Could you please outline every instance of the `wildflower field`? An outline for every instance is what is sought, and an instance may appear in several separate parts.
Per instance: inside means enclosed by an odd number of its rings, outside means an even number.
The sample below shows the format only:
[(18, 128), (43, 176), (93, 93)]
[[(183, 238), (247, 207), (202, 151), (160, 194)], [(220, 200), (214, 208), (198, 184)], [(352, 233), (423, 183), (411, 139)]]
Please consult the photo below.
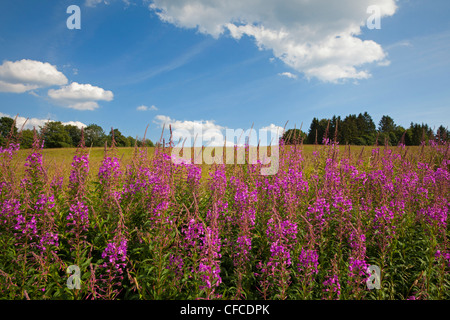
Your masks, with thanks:
[[(261, 164), (203, 165), (172, 162), (171, 147), (136, 148), (127, 161), (123, 161), (117, 148), (108, 148), (95, 166), (83, 142), (72, 156), (72, 163), (66, 172), (54, 164), (50, 167), (45, 163), (41, 140), (36, 136), (32, 150), (19, 150), (19, 144), (11, 143), (0, 150), (0, 299), (257, 299), (448, 299), (450, 295), (450, 249), (447, 220), (449, 207), (450, 173), (449, 145), (434, 142), (414, 148), (398, 147), (374, 147), (356, 154), (332, 143), (317, 146), (306, 155), (303, 145), (279, 146), (279, 171), (273, 175), (260, 175)], [(380, 271), (380, 288), (368, 289), (368, 266), (377, 266)], [(68, 286), (68, 278), (79, 276), (79, 285)], [(20, 156), (27, 152), (25, 162)]]

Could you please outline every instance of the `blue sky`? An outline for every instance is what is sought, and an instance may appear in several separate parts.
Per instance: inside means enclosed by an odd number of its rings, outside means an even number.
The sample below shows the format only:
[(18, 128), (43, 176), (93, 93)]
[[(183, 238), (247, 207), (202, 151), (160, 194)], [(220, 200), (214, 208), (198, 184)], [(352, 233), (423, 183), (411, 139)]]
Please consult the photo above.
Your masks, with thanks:
[[(0, 114), (30, 118), (29, 125), (38, 125), (49, 119), (66, 123), (98, 124), (108, 131), (111, 127), (118, 128), (123, 134), (142, 137), (148, 124), (147, 137), (155, 141), (159, 140), (162, 123), (172, 123), (175, 128), (191, 128), (195, 120), (221, 130), (225, 128), (242, 129), (284, 126), (289, 121), (287, 128), (302, 126), (306, 132), (314, 116), (320, 118), (368, 112), (377, 125), (382, 115), (390, 115), (397, 124), (408, 127), (411, 122), (426, 123), (433, 127), (448, 126), (450, 121), (450, 18), (450, 2), (446, 0), (373, 0), (317, 1), (315, 5), (306, 6), (302, 1), (277, 1), (261, 0), (249, 2), (229, 1), (229, 7), (223, 7), (222, 1), (182, 0), (133, 1), (129, 0), (38, 1), (6, 0), (0, 2), (0, 65)], [(373, 3), (381, 9), (381, 29), (369, 29), (365, 23), (370, 14), (364, 10)], [(67, 29), (66, 21), (70, 15), (65, 11), (70, 4), (79, 6), (81, 14), (81, 29)]]

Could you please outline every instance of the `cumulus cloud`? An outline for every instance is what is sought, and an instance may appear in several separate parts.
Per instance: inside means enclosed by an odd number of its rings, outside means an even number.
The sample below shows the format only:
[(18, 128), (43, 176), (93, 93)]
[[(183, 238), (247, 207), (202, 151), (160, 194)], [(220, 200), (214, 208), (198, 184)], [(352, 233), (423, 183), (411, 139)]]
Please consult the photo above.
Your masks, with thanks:
[(69, 121), (67, 122), (62, 122), (63, 125), (70, 125), (75, 126), (81, 129), (81, 128), (86, 127), (87, 127), (87, 125), (79, 121)]
[(157, 111), (158, 109), (157, 107), (153, 105), (149, 107), (145, 105), (141, 105), (136, 108), (137, 111)]
[(289, 72), (282, 72), (284, 73), (279, 73), (278, 75), (287, 77), (292, 79), (296, 79), (297, 77), (298, 76)]
[[(18, 116), (16, 120), (16, 126), (19, 130), (23, 128), (24, 129), (31, 129), (35, 128), (39, 131), (39, 127), (43, 127), (47, 122), (54, 122), (55, 120), (46, 119), (32, 118), (27, 118), (20, 116)], [(79, 121), (70, 121), (66, 122), (62, 122), (63, 125), (72, 125), (76, 126), (81, 129), (82, 127), (86, 127), (87, 125)], [(0, 117), (7, 117), (15, 119), (15, 117), (13, 117), (7, 114), (0, 112)]]
[(199, 32), (211, 35), (216, 38), (228, 32), (235, 40), (247, 36), (252, 37), (261, 50), (272, 50), (273, 54), (291, 68), (304, 74), (308, 78), (316, 77), (323, 81), (336, 82), (343, 79), (365, 79), (370, 77), (370, 72), (364, 68), (367, 64), (384, 62), (387, 56), (382, 47), (372, 40), (362, 40), (358, 38), (369, 17), (367, 10), (369, 6), (376, 5), (380, 10), (381, 17), (391, 16), (397, 11), (396, 0), (344, 0), (340, 1), (320, 0), (311, 1), (289, 0), (284, 1), (266, 0), (243, 1), (239, 0), (224, 1), (220, 0), (155, 0), (148, 6), (163, 21), (185, 28), (197, 28)]
[(188, 144), (202, 145), (203, 141), (215, 142), (223, 145), (224, 141), (222, 131), (226, 128), (216, 124), (214, 120), (206, 120), (196, 121), (184, 120), (184, 121), (172, 119), (170, 117), (162, 115), (156, 115), (153, 122), (157, 124), (162, 128), (163, 126), (168, 131), (170, 126), (173, 134), (172, 138), (175, 143), (177, 143), (186, 139)]
[(282, 136), (284, 132), (284, 128), (280, 126), (278, 126), (274, 124), (270, 124), (269, 126), (263, 127), (259, 130), (264, 131), (270, 132), (277, 135)]
[(261, 143), (259, 144), (264, 145), (277, 145), (279, 144), (279, 140), (282, 136), (285, 130), (283, 127), (275, 125), (276, 124), (270, 124), (269, 126), (263, 127), (259, 130), (259, 134)]
[(63, 106), (74, 109), (79, 110), (96, 110), (99, 106), (97, 101), (109, 101), (113, 100), (113, 94), (112, 92), (99, 87), (88, 84), (80, 84), (76, 82), (72, 82), (71, 84), (63, 87), (59, 89), (50, 89), (48, 92), (48, 96), (56, 103)]
[(74, 82), (67, 86), (68, 80), (62, 72), (58, 71), (56, 67), (46, 62), (24, 59), (15, 62), (9, 61), (4, 61), (0, 68), (0, 92), (6, 92), (21, 93), (28, 92), (33, 95), (40, 96), (33, 90), (45, 87), (54, 86), (63, 86), (58, 89), (50, 89), (47, 94), (55, 103), (70, 108), (80, 110), (93, 110), (99, 107), (97, 101), (111, 101), (113, 98), (113, 93), (90, 84), (81, 84)]
[(22, 59), (18, 61), (4, 61), (2, 65), (0, 65), (0, 92), (6, 92), (21, 93), (39, 88), (57, 85), (65, 85), (68, 81), (65, 75), (59, 71), (58, 71), (56, 67), (46, 62), (35, 61), (35, 60)]
[(199, 146), (203, 145), (210, 146), (235, 146), (233, 145), (243, 146), (245, 142), (255, 146), (259, 143), (262, 146), (271, 144), (277, 146), (279, 138), (284, 132), (284, 128), (271, 124), (258, 130), (255, 128), (229, 128), (219, 125), (213, 120), (202, 120), (198, 121), (184, 120), (176, 120), (164, 115), (156, 115), (153, 122), (161, 128), (165, 127), (165, 132), (168, 133), (170, 124), (172, 131), (172, 139), (176, 146), (181, 146), (185, 140), (185, 145), (191, 145)]

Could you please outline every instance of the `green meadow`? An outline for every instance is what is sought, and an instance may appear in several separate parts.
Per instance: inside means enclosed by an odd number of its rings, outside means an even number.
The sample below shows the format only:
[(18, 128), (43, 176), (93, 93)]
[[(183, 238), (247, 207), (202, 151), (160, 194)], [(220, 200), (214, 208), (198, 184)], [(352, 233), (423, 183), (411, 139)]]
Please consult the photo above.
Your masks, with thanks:
[[(47, 173), (51, 177), (55, 175), (62, 176), (67, 179), (70, 173), (72, 160), (76, 152), (77, 148), (46, 148), (41, 151), (43, 155), (44, 162), (44, 166), (48, 169)], [(339, 152), (336, 156), (341, 157), (348, 157), (365, 159), (366, 162), (372, 153), (374, 146), (348, 146), (340, 145)], [(105, 147), (86, 148), (89, 150), (90, 170), (90, 177), (95, 178), (105, 154)], [(310, 166), (303, 169), (307, 172), (313, 169), (311, 160), (315, 151), (319, 152), (325, 147), (321, 145), (315, 145), (304, 144), (300, 145), (290, 145), (285, 152), (293, 147), (301, 150), (305, 164)], [(123, 169), (132, 164), (133, 156), (136, 151), (136, 147), (119, 147), (115, 149), (115, 156), (119, 158)], [(16, 160), (17, 172), (23, 173), (25, 161), (28, 155), (32, 153), (32, 149), (21, 149), (18, 153)], [(404, 148), (403, 153), (411, 156), (417, 159), (420, 155), (421, 146), (408, 146)], [(202, 168), (202, 180), (210, 176), (208, 173), (211, 166), (203, 161), (201, 166)], [(230, 165), (234, 165), (237, 161), (227, 163), (226, 158), (226, 154), (231, 154), (234, 148), (226, 147), (224, 153), (224, 158), (223, 163)], [(151, 158), (155, 151), (155, 147), (145, 147), (146, 152), (148, 157)], [(200, 148), (196, 148), (191, 153), (192, 155), (201, 153)], [(211, 150), (204, 149), (205, 155), (208, 152), (214, 154)], [(398, 147), (389, 146), (388, 149), (397, 149)], [(378, 146), (381, 148), (387, 148), (384, 146)], [(266, 152), (263, 146), (262, 151)]]

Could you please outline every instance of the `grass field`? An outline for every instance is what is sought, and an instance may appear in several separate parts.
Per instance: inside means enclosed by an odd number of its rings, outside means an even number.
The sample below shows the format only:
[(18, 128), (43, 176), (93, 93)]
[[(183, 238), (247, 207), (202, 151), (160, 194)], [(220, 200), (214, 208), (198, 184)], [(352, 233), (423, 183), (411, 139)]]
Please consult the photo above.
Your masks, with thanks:
[[(59, 148), (57, 149), (46, 149), (42, 150), (45, 165), (48, 169), (48, 174), (51, 176), (56, 173), (61, 176), (68, 177), (71, 168), (71, 164), (77, 148)], [(354, 158), (368, 159), (372, 152), (375, 146), (339, 146), (339, 157), (350, 156)], [(105, 153), (105, 147), (88, 148), (89, 152), (90, 168), (90, 175), (93, 179), (97, 174)], [(135, 147), (122, 147), (116, 149), (116, 155), (121, 161), (121, 166), (125, 169), (127, 165), (130, 165), (135, 151)], [(314, 151), (320, 150), (324, 146), (318, 145), (298, 145), (296, 146), (288, 146), (288, 148), (297, 148), (302, 150), (302, 154), (305, 162), (311, 164), (311, 160)], [(27, 156), (33, 151), (30, 149), (23, 149), (18, 152), (17, 161), (18, 171), (23, 173), (24, 164)], [(405, 152), (417, 156), (422, 148), (418, 146), (405, 147)], [(204, 163), (202, 165), (202, 179), (208, 177), (208, 173), (211, 166)], [(155, 147), (145, 147), (147, 154), (150, 158), (155, 152)], [(225, 148), (225, 154), (233, 151), (233, 148)], [(196, 148), (192, 153), (199, 153), (199, 148)], [(394, 150), (399, 147), (388, 147), (389, 149)]]

